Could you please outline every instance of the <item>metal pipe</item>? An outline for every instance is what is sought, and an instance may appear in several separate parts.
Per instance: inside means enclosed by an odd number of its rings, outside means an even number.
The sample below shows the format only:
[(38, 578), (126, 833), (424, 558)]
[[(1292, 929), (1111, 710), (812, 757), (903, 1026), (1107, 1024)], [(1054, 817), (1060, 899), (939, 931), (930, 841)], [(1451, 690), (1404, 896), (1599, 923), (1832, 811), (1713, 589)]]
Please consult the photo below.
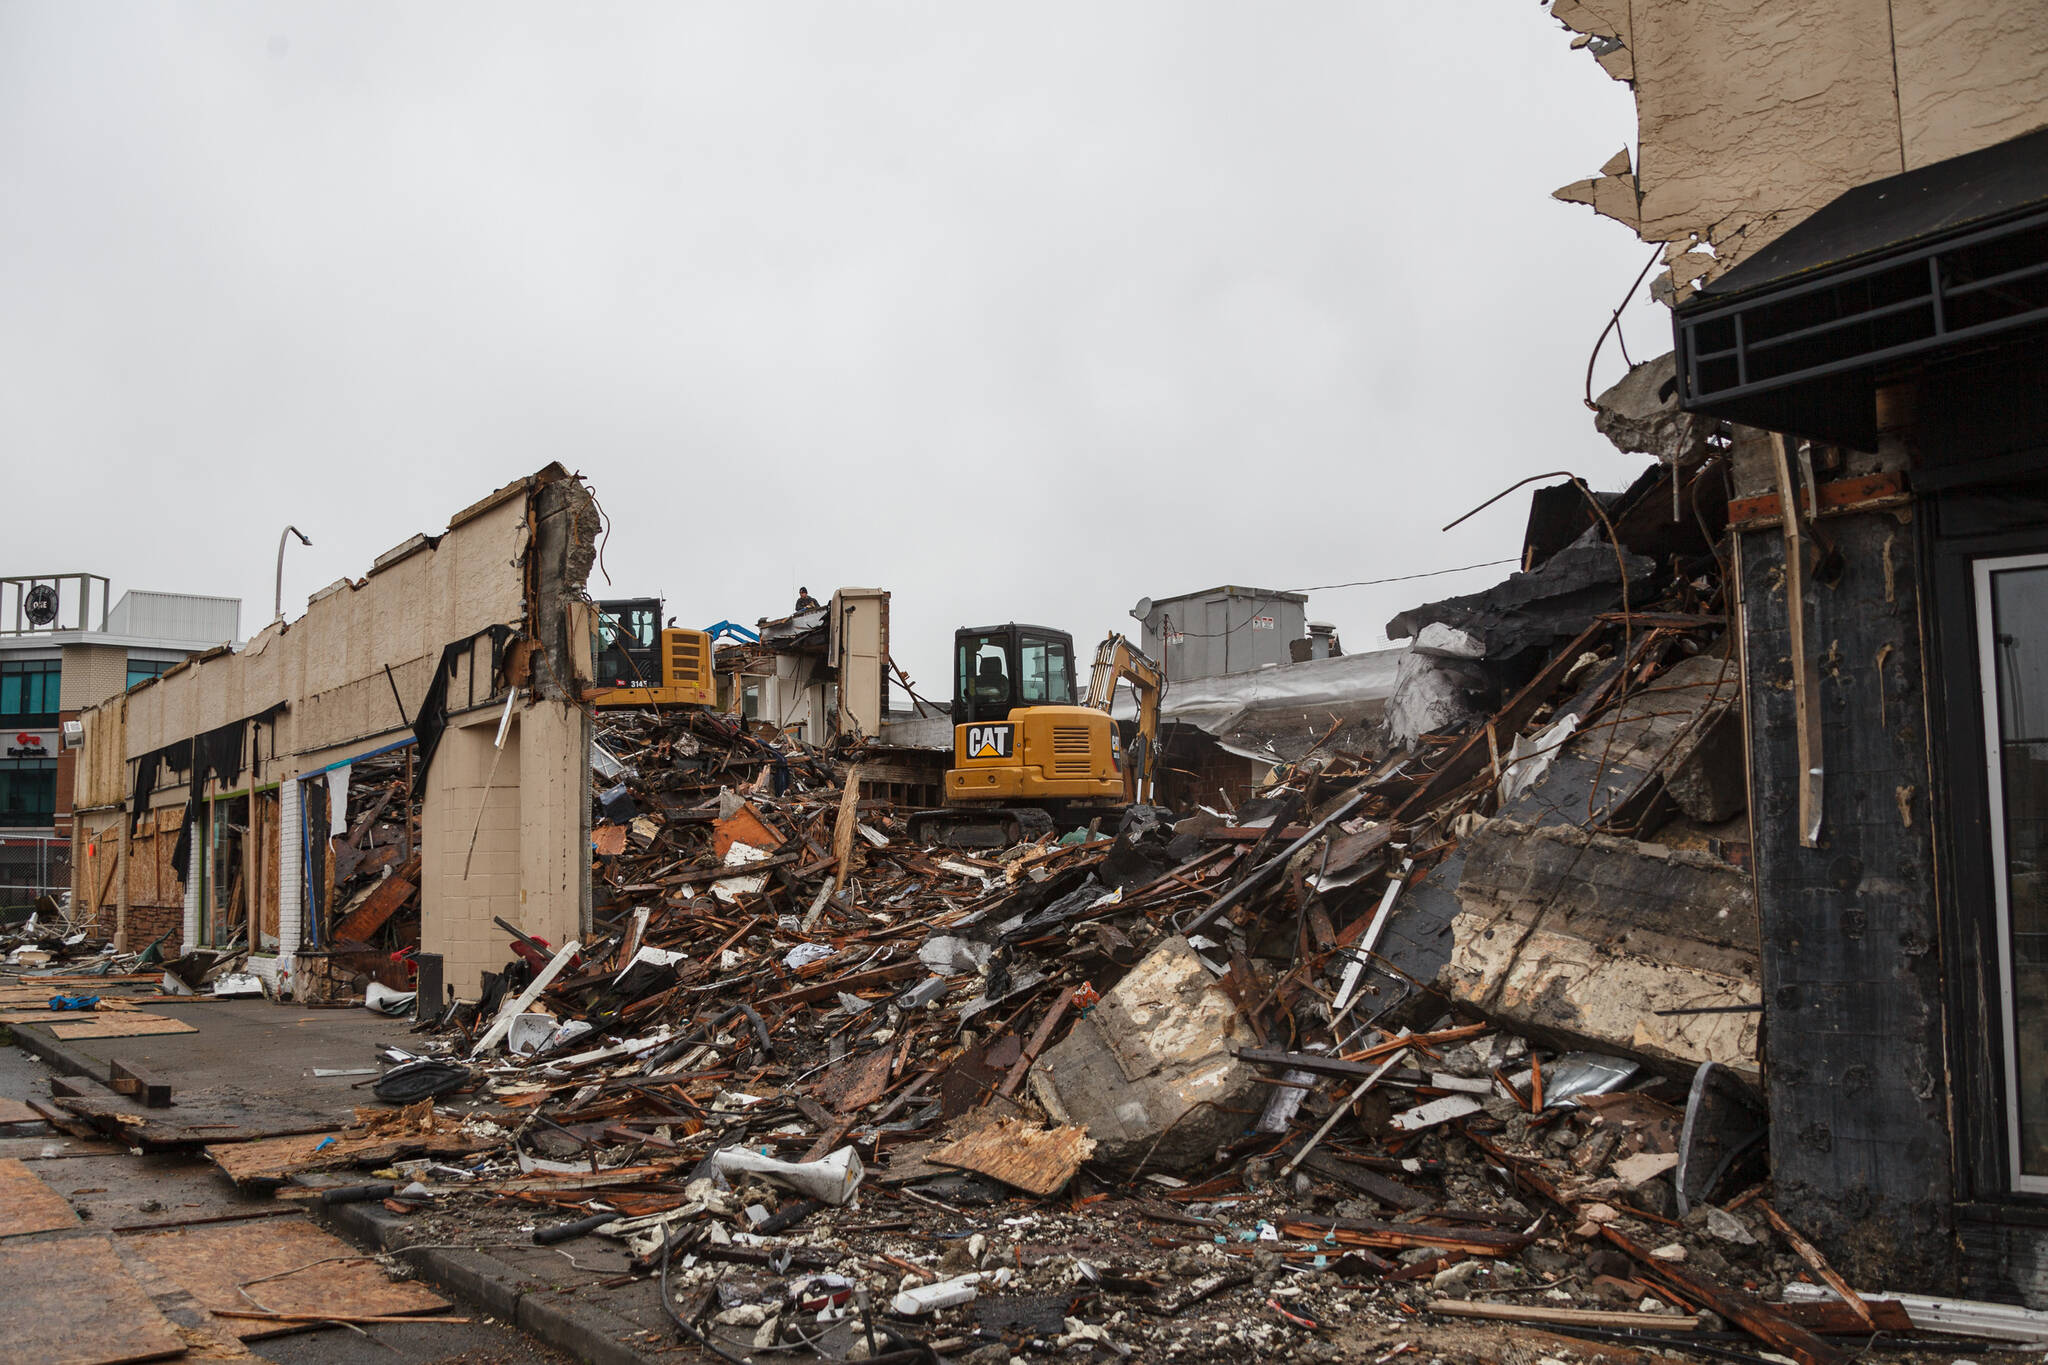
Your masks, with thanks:
[(302, 544), (309, 547), (313, 544), (309, 538), (294, 526), (288, 525), (281, 534), (277, 553), (274, 614), (274, 623), (280, 623), (285, 619), (282, 607), (282, 573), (285, 549), (290, 536), (297, 536)]

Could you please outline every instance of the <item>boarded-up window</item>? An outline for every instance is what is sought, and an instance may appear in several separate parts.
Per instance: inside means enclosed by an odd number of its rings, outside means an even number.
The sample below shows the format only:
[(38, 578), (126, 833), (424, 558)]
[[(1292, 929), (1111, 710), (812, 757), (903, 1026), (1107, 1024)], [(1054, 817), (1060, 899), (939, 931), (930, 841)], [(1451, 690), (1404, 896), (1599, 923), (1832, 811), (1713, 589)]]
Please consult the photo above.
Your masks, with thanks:
[(150, 811), (142, 817), (131, 840), (131, 852), (127, 870), (130, 906), (182, 907), (185, 893), (183, 884), (172, 867), (171, 858), (184, 822), (184, 810), (180, 807), (166, 807)]

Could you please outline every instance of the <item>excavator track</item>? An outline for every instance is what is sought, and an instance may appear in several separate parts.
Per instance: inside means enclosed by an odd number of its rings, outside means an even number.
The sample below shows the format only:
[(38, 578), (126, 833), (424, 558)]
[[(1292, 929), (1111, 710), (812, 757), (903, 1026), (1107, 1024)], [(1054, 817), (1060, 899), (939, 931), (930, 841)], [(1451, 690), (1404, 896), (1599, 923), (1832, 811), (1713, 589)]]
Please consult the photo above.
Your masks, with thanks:
[(1047, 811), (1034, 808), (962, 807), (917, 811), (908, 818), (908, 835), (912, 842), (966, 849), (999, 849), (1038, 839), (1055, 831), (1054, 819)]

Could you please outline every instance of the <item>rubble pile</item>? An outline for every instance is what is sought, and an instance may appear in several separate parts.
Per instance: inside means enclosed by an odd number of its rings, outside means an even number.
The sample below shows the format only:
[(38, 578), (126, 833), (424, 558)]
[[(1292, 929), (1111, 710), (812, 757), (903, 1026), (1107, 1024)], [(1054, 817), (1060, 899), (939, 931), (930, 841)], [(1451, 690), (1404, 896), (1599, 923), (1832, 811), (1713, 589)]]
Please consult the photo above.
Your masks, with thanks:
[[(1538, 499), (1523, 570), (1493, 590), (1404, 612), (1389, 633), (1413, 636), (1379, 752), (1331, 731), (1230, 811), (1131, 806), (999, 850), (920, 844), (892, 783), (862, 777), (901, 766), (862, 742), (821, 749), (735, 715), (684, 708), (599, 713), (591, 766), (592, 935), (552, 944), (503, 919), (508, 959), (475, 1000), (418, 1001), (420, 1043), (373, 1083), (404, 1123), (364, 1122), (280, 1174), (341, 1180), (356, 1166), (429, 1245), (485, 1235), (621, 1244), (685, 1337), (732, 1360), (765, 1350), (842, 1359), (990, 1359), (1055, 1350), (1126, 1357), (1528, 1358), (1631, 1348), (1608, 1358), (1845, 1359), (1833, 1336), (1908, 1348), (1931, 1326), (1892, 1300), (1863, 1301), (1769, 1204), (1757, 1062), (1761, 999), (1748, 856), (1740, 697), (1713, 525), (1667, 509), (1726, 506), (1705, 447), (1603, 500)], [(334, 863), (343, 925), (404, 874), (411, 835), (385, 818), (408, 795), (388, 772), (351, 793), (350, 869)]]
[[(503, 1137), (461, 1165), (422, 1159), (395, 1167), (440, 1237), (448, 1210), (514, 1220), (540, 1240), (589, 1234), (621, 1239), (690, 1335), (736, 1357), (771, 1347), (843, 1358), (1001, 1358), (1028, 1348), (1221, 1358), (1251, 1348), (1303, 1359), (1397, 1354), (1426, 1330), (1432, 1354), (1508, 1334), (1542, 1349), (1619, 1340), (1663, 1350), (1841, 1359), (1823, 1334), (1910, 1331), (1895, 1304), (1781, 1301), (1786, 1283), (1833, 1273), (1768, 1206), (1755, 1093), (1754, 919), (1743, 944), (1741, 790), (1723, 771), (1734, 689), (1711, 561), (1636, 576), (1661, 598), (1608, 605), (1589, 560), (1572, 569), (1570, 629), (1544, 583), (1520, 584), (1509, 608), (1448, 603), (1431, 638), (1456, 646), (1466, 701), (1491, 705), (1483, 722), (1379, 760), (1313, 751), (1233, 813), (1134, 808), (1115, 819), (991, 853), (909, 843), (907, 810), (862, 794), (859, 748), (823, 753), (725, 715), (632, 713), (603, 719), (593, 805), (597, 941), (548, 945), (506, 925), (512, 957), (479, 1002), (457, 1002), (423, 1024), (445, 1094), (467, 1093)], [(1612, 961), (1595, 986), (1618, 1025), (1545, 972), (1592, 943)]]

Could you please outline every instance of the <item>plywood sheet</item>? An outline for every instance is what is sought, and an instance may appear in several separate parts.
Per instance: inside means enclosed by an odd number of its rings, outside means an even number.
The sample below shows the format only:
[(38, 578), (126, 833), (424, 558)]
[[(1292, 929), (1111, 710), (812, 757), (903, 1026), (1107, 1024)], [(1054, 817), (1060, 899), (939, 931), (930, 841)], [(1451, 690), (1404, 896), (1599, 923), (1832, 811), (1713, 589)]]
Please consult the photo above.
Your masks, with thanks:
[[(373, 1259), (359, 1255), (350, 1244), (307, 1224), (289, 1220), (265, 1220), (259, 1224), (203, 1226), (134, 1236), (127, 1244), (177, 1283), (207, 1310), (263, 1311), (314, 1316), (324, 1313), (348, 1316), (404, 1315), (437, 1312), (451, 1305), (416, 1282), (390, 1280)], [(238, 1319), (221, 1319), (221, 1324), (245, 1339), (293, 1330), (301, 1325)]]
[(5, 1350), (9, 1359), (52, 1365), (118, 1365), (166, 1358), (184, 1353), (186, 1343), (122, 1264), (108, 1238), (65, 1239), (59, 1256), (48, 1243), (0, 1245), (0, 1285), (6, 1285)]
[(0, 1095), (0, 1125), (35, 1122), (41, 1121), (42, 1116), (24, 1102)]
[(133, 1017), (135, 1010), (55, 1011), (45, 1008), (38, 1010), (32, 1008), (8, 1006), (0, 1001), (0, 1024), (45, 1024), (90, 1022), (103, 1019)]
[(58, 1023), (50, 1025), (52, 1033), (61, 1040), (131, 1037), (197, 1032), (196, 1026), (178, 1020), (141, 1011), (136, 1011), (113, 1017), (70, 1023)]
[(0, 1237), (10, 1237), (76, 1227), (79, 1220), (68, 1202), (18, 1159), (0, 1159)]
[(1042, 1129), (1021, 1119), (1006, 1118), (930, 1153), (926, 1158), (931, 1164), (978, 1172), (1040, 1197), (1052, 1195), (1066, 1184), (1093, 1152), (1096, 1145), (1081, 1126)]

